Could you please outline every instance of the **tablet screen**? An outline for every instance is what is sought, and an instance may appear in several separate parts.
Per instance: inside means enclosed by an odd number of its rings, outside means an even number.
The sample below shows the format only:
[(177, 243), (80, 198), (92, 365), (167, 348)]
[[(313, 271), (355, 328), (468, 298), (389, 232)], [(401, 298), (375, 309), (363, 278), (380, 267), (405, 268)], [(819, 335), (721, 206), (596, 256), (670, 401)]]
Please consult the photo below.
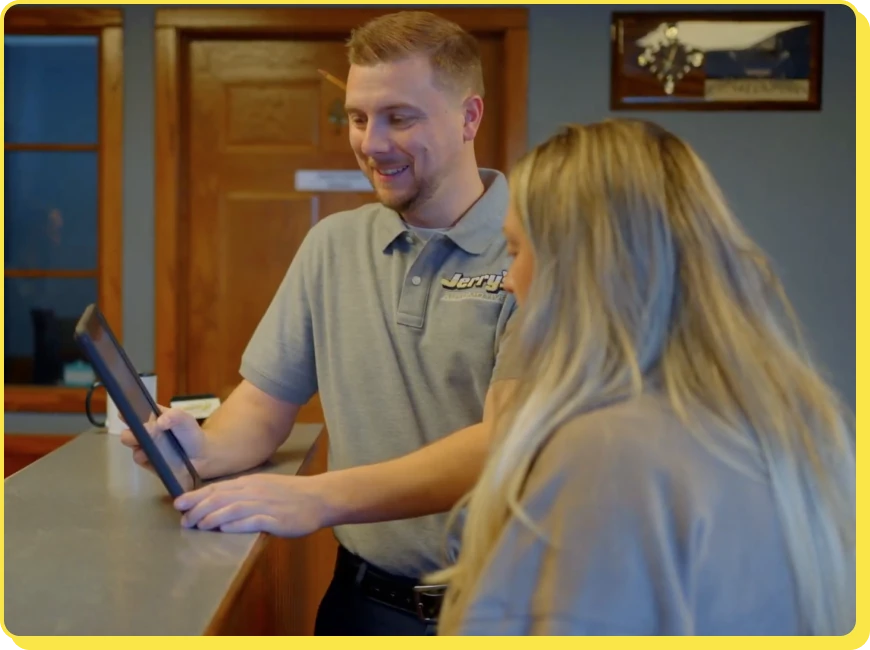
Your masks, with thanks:
[[(99, 316), (90, 319), (88, 334), (109, 372), (113, 376), (139, 421), (146, 425), (146, 431), (151, 429), (149, 425), (156, 420), (158, 411), (156, 405), (142, 383), (137, 374), (125, 357), (119, 346)], [(176, 447), (178, 442), (162, 431), (152, 435), (154, 442), (178, 482), (185, 491), (194, 488), (194, 481)]]

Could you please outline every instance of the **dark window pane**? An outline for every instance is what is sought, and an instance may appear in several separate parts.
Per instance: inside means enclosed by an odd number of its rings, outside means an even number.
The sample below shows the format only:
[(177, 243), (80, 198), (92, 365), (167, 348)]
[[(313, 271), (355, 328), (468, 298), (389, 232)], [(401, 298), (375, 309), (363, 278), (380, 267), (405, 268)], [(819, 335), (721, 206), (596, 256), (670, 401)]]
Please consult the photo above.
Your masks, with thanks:
[(7, 269), (95, 269), (97, 265), (98, 184), (96, 152), (61, 152), (5, 151), (5, 264)]
[(90, 278), (5, 278), (5, 320), (4, 324), (5, 344), (5, 384), (75, 385), (73, 381), (64, 382), (64, 369), (69, 374), (78, 370), (77, 360), (81, 365), (86, 378), (93, 374), (73, 338), (74, 328), (85, 307), (97, 299), (97, 280)]
[(5, 139), (6, 143), (28, 143), (95, 144), (98, 139), (98, 68), (99, 39), (95, 36), (85, 35), (69, 36), (7, 35), (4, 40)]

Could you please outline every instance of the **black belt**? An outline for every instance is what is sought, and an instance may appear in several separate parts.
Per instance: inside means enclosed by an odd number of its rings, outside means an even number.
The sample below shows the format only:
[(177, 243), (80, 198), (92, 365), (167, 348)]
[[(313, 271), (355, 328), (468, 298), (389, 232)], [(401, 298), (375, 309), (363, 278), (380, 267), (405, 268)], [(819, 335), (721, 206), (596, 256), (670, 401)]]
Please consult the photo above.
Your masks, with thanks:
[(352, 583), (369, 599), (416, 616), (428, 623), (436, 622), (440, 611), (445, 586), (437, 585), (433, 586), (419, 585), (412, 579), (396, 576), (380, 569), (351, 553), (342, 546), (339, 546), (335, 574), (336, 578)]

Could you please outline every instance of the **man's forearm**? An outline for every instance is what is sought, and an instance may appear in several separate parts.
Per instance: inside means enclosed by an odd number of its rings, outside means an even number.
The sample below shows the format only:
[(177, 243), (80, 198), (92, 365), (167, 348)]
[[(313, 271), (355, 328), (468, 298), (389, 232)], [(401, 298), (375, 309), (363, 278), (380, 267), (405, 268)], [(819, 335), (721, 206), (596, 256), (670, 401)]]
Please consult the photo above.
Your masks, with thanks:
[(205, 457), (201, 471), (204, 478), (218, 478), (248, 470), (265, 462), (275, 452), (275, 444), (268, 436), (252, 434), (252, 427), (225, 420), (211, 423), (203, 427), (206, 437)]
[(293, 426), (299, 407), (285, 402), (281, 402), (267, 395), (244, 380), (233, 392), (226, 401), (203, 426), (206, 442), (202, 471), (204, 478), (221, 477), (250, 469), (268, 460), (287, 438)]
[(327, 504), (324, 527), (350, 523), (366, 523), (409, 518), (448, 511), (474, 485), (483, 466), (488, 448), (489, 430), (485, 424), (478, 424), (458, 431), (437, 442), (405, 456), (381, 463), (325, 473), (311, 478), (319, 483), (317, 490), (323, 494)]

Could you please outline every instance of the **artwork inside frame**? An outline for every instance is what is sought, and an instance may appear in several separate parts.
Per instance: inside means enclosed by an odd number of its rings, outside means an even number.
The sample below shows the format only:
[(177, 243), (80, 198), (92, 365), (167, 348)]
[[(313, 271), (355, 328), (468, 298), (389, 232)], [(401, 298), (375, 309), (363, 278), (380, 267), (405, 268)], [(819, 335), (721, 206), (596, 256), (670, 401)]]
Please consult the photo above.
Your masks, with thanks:
[(821, 110), (823, 12), (775, 12), (678, 12), (614, 12), (611, 28), (611, 110)]

